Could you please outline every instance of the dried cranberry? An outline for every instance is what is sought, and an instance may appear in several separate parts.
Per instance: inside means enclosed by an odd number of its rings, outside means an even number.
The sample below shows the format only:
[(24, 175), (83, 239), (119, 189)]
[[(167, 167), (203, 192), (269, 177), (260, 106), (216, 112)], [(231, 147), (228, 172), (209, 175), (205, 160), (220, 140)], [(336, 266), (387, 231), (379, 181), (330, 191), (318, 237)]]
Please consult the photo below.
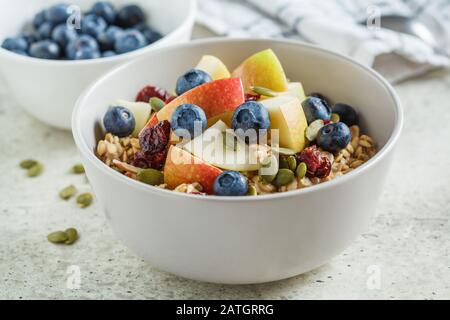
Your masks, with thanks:
[(166, 120), (160, 122), (156, 125), (152, 127), (144, 129), (139, 138), (140, 142), (141, 149), (146, 153), (154, 154), (160, 152), (164, 150), (168, 144), (170, 140), (170, 133), (171, 129), (170, 122)]
[(296, 155), (298, 163), (303, 162), (307, 165), (307, 176), (311, 178), (314, 177), (321, 178), (325, 178), (330, 174), (331, 170), (331, 163), (327, 156), (322, 155), (315, 145), (305, 149), (301, 152)]
[(136, 98), (136, 102), (144, 102), (148, 103), (149, 101), (152, 97), (156, 97), (164, 101), (170, 98), (171, 96), (167, 91), (161, 88), (154, 86), (148, 85), (143, 88), (138, 94)]
[(330, 124), (332, 121), (330, 120), (323, 120), (324, 125)]
[(150, 162), (148, 158), (143, 151), (139, 151), (134, 155), (134, 159), (132, 165), (139, 168), (146, 169), (150, 167)]
[(252, 94), (246, 93), (245, 96), (245, 102), (252, 101), (258, 101), (261, 97), (261, 95), (257, 94)]

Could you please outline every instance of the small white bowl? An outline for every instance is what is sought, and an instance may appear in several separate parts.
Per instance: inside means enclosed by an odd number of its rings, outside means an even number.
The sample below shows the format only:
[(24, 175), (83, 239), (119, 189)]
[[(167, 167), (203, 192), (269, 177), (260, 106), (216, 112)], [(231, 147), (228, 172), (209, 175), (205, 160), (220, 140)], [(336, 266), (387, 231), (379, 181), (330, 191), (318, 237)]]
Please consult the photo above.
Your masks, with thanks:
[[(343, 56), (312, 46), (289, 41), (234, 39), (209, 39), (160, 49), (148, 54), (145, 58), (124, 65), (108, 73), (91, 86), (79, 99), (73, 115), (73, 133), (89, 178), (101, 207), (120, 238), (128, 246), (147, 261), (162, 269), (187, 278), (217, 283), (238, 284), (267, 282), (294, 276), (318, 267), (345, 249), (357, 235), (363, 232), (375, 208), (391, 163), (394, 147), (399, 137), (403, 121), (400, 103), (392, 87), (378, 73)], [(362, 128), (374, 138), (380, 149), (376, 156), (358, 169), (335, 180), (301, 190), (256, 197), (224, 198), (213, 196), (197, 196), (182, 194), (149, 186), (128, 178), (109, 168), (94, 155), (97, 140), (103, 135), (101, 122), (110, 102), (118, 98), (131, 99), (142, 86), (149, 82), (172, 90), (178, 76), (196, 64), (203, 54), (217, 55), (232, 69), (251, 54), (271, 47), (280, 58), (289, 79), (303, 83), (307, 92), (321, 92), (336, 101), (346, 102), (356, 107), (360, 114)]]
[[(154, 27), (164, 35), (162, 39), (153, 44), (138, 50), (111, 58), (77, 61), (60, 61), (37, 59), (14, 54), (0, 47), (0, 74), (14, 98), (22, 106), (32, 115), (41, 121), (52, 126), (65, 129), (70, 129), (72, 111), (77, 98), (88, 85), (108, 70), (124, 62), (132, 60), (162, 46), (184, 42), (190, 39), (195, 20), (196, 6), (196, 0), (110, 0), (118, 8), (130, 3), (140, 5), (148, 16), (150, 25)], [(3, 5), (0, 11), (0, 44), (7, 37), (17, 36), (25, 24), (31, 22), (34, 15), (41, 10), (54, 4), (64, 2), (60, 0), (16, 0)], [(97, 0), (83, 0), (75, 2), (84, 11), (90, 8)]]

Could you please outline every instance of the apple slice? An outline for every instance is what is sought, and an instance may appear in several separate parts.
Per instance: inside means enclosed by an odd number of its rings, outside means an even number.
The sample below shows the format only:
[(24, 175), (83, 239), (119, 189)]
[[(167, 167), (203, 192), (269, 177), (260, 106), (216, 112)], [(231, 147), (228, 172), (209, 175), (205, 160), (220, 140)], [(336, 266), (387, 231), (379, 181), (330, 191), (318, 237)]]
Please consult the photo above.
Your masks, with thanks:
[(239, 106), (245, 102), (244, 93), (241, 80), (238, 78), (229, 78), (206, 83), (185, 93), (169, 103), (157, 113), (157, 118), (150, 121), (145, 127), (152, 127), (156, 121), (171, 120), (171, 117), (175, 109), (180, 105), (188, 103), (197, 105), (202, 108), (205, 112), (207, 119), (221, 119), (221, 117), (228, 118), (230, 113), (231, 113)]
[(196, 156), (206, 162), (222, 169), (244, 172), (245, 171), (257, 171), (261, 166), (258, 157), (256, 148), (251, 148), (236, 136), (232, 130), (228, 128), (224, 121), (219, 121), (208, 129), (201, 135), (183, 145), (183, 148)]
[(206, 72), (215, 80), (230, 78), (230, 73), (229, 71), (223, 62), (218, 58), (214, 56), (210, 55), (206, 55), (201, 58), (201, 59), (196, 68), (202, 70)]
[(280, 147), (291, 149), (296, 152), (300, 152), (305, 146), (305, 131), (308, 125), (299, 99), (296, 97), (288, 95), (281, 95), (275, 98), (271, 98), (260, 101), (267, 109), (269, 111), (271, 124), (271, 130), (278, 129), (279, 143)]
[(288, 90), (289, 94), (296, 96), (300, 101), (301, 102), (303, 102), (306, 98), (305, 92), (303, 86), (300, 82), (292, 82), (288, 84)]
[(149, 103), (141, 102), (132, 102), (124, 100), (119, 99), (112, 104), (112, 106), (121, 106), (126, 108), (131, 111), (135, 119), (136, 123), (135, 128), (132, 134), (135, 137), (137, 137), (140, 131), (145, 127), (149, 120), (152, 111), (151, 107)]
[(242, 79), (244, 89), (246, 93), (252, 93), (251, 86), (257, 86), (267, 88), (277, 92), (281, 92), (288, 91), (288, 82), (284, 71), (280, 62), (275, 54), (270, 48), (253, 55), (246, 60), (232, 73), (232, 77), (238, 77)]
[(221, 174), (222, 170), (211, 165), (194, 156), (188, 152), (176, 146), (171, 146), (169, 150), (164, 169), (164, 175), (165, 183), (169, 189), (174, 189), (180, 185), (185, 183), (190, 184), (196, 182), (201, 184), (205, 193), (209, 194), (213, 194), (213, 186), (217, 177)]

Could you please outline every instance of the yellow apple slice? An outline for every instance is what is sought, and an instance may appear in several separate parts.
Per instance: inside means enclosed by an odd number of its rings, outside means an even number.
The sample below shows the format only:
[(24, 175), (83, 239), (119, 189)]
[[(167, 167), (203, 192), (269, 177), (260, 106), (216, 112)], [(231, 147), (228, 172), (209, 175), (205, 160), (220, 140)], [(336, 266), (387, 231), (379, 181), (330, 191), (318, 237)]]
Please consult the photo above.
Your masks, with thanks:
[(305, 92), (303, 86), (300, 82), (292, 82), (288, 84), (288, 93), (297, 97), (300, 101), (301, 102), (303, 102), (306, 98)]
[(241, 78), (243, 83), (245, 92), (248, 93), (253, 93), (251, 87), (254, 86), (266, 88), (278, 92), (283, 92), (288, 91), (288, 84), (284, 70), (277, 56), (270, 48), (253, 55), (246, 60), (232, 73), (232, 77), (237, 77)]
[(223, 79), (228, 78), (231, 76), (229, 71), (223, 62), (218, 58), (214, 56), (210, 55), (206, 55), (201, 58), (201, 59), (196, 68), (202, 70), (206, 72), (215, 80)]
[[(261, 166), (256, 152), (256, 148), (251, 148), (247, 145), (234, 134), (233, 130), (228, 128), (226, 124), (222, 121), (218, 121), (201, 135), (183, 145), (183, 149), (191, 153), (205, 162), (222, 169), (244, 172), (245, 171), (257, 171)], [(249, 151), (254, 149), (255, 152)]]
[(267, 109), (269, 111), (271, 124), (270, 130), (278, 129), (279, 145), (281, 147), (290, 149), (296, 152), (302, 151), (305, 146), (305, 131), (308, 125), (300, 101), (297, 97), (289, 95), (281, 95), (275, 98), (271, 98), (260, 101)]

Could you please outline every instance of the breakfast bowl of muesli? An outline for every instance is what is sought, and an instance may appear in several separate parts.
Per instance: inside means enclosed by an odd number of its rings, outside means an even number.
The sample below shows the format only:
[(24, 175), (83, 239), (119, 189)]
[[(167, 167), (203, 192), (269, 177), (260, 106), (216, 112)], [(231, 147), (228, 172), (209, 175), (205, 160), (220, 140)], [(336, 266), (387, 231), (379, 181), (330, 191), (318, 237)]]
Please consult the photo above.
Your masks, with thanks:
[(211, 39), (160, 49), (143, 58), (117, 68), (96, 81), (79, 99), (73, 115), (73, 134), (98, 201), (121, 240), (134, 251), (156, 267), (181, 276), (202, 281), (234, 284), (267, 282), (290, 277), (318, 267), (343, 250), (364, 230), (375, 208), (392, 160), (392, 151), (401, 131), (402, 121), (401, 106), (391, 86), (375, 72), (345, 57), (316, 47), (288, 41), (237, 39)]

